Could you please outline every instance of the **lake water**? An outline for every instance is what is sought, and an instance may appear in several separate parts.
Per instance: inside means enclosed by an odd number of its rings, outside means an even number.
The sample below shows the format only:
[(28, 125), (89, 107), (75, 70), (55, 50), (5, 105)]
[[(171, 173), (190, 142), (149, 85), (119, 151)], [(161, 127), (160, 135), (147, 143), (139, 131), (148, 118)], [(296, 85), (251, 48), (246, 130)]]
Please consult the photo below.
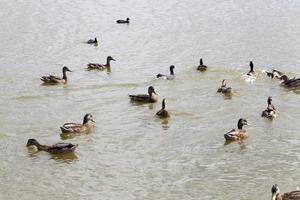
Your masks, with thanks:
[[(0, 149), (0, 199), (73, 199), (173, 200), (204, 199), (238, 199), (243, 200), (271, 198), (271, 186), (277, 183), (282, 191), (291, 191), (300, 185), (300, 170), (298, 161), (300, 157), (299, 108), (300, 93), (282, 88), (276, 80), (269, 79), (260, 71), (275, 68), (295, 77), (300, 77), (300, 22), (300, 1), (255, 0), (251, 1), (191, 0), (184, 1), (176, 0), (157, 1), (111, 0), (96, 1), (2, 0), (0, 4), (0, 48), (1, 87), (0, 106)], [(45, 152), (32, 152), (25, 147), (28, 138), (35, 138), (43, 144), (52, 144), (62, 141), (80, 144), (75, 153), (61, 156), (53, 156)], [(81, 122), (85, 113), (92, 113), (97, 122), (91, 133), (67, 137), (61, 136), (59, 127), (66, 122)], [(240, 117), (246, 118), (251, 125), (247, 127), (250, 137), (246, 140), (225, 145), (223, 134), (235, 127)], [(127, 94), (145, 93), (151, 84), (159, 95), (159, 102), (154, 104), (136, 105), (129, 101)], [(73, 72), (68, 74), (68, 85), (48, 86), (41, 85), (40, 76), (51, 74), (61, 75), (61, 67), (67, 65)], [(108, 54), (117, 60), (112, 63), (112, 73), (84, 70), (88, 62), (105, 63)], [(260, 117), (261, 111), (265, 109), (268, 95), (273, 97), (273, 103), (280, 113), (277, 119), (270, 121)], [(216, 91), (224, 77), (235, 93), (231, 99), (226, 99)], [(248, 72), (250, 59), (254, 62), (255, 68), (259, 73), (255, 82), (246, 82), (241, 75)], [(158, 119), (154, 115), (160, 108), (163, 97), (172, 117), (167, 121)], [(176, 78), (172, 81), (158, 80), (154, 77), (158, 73), (168, 73), (169, 65), (175, 65)], [(210, 69), (201, 74), (195, 70), (201, 56)], [(86, 40), (97, 36), (100, 43), (97, 47), (85, 44)], [(131, 24), (116, 24), (115, 20), (130, 17)]]

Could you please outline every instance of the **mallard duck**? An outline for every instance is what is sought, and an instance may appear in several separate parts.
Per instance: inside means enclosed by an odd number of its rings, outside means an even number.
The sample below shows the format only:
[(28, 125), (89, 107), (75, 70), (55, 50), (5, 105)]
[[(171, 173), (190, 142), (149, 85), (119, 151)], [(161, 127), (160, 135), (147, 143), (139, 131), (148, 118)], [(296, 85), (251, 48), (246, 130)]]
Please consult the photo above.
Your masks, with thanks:
[(63, 77), (59, 77), (51, 75), (47, 76), (43, 76), (39, 79), (42, 81), (46, 84), (54, 84), (67, 83), (67, 77), (66, 73), (67, 71), (72, 72), (68, 67), (64, 66), (62, 69)]
[(129, 20), (131, 19), (127, 18), (125, 19), (127, 20), (118, 20), (115, 22), (120, 23), (128, 23), (129, 25)]
[(272, 196), (271, 200), (300, 200), (300, 190), (298, 190), (286, 193), (280, 194), (280, 190), (278, 186), (276, 185), (278, 184), (276, 184), (272, 186), (271, 190)]
[(201, 57), (200, 62), (200, 64), (197, 68), (197, 70), (202, 71), (206, 71), (207, 70), (207, 66), (205, 65), (203, 65), (203, 61)]
[(148, 89), (148, 94), (141, 94), (133, 95), (129, 95), (130, 100), (133, 101), (147, 103), (153, 103), (157, 101), (156, 95), (155, 97), (153, 94), (157, 95), (153, 87), (151, 85)]
[(218, 88), (217, 92), (225, 94), (231, 94), (232, 89), (233, 88), (229, 87), (226, 86), (227, 82), (225, 79), (222, 81), (222, 83), (221, 87)]
[(250, 68), (250, 71), (246, 74), (249, 76), (256, 76), (256, 72), (254, 70), (254, 65), (252, 61), (251, 60), (249, 64)]
[(274, 69), (270, 72), (265, 71), (265, 72), (267, 75), (269, 77), (273, 79), (274, 78), (276, 78), (280, 80), (281, 78), (284, 74), (281, 72), (277, 70)]
[(113, 59), (110, 55), (109, 57), (108, 55), (106, 64), (102, 64), (92, 63), (87, 64), (88, 68), (86, 69), (90, 70), (94, 70), (95, 69), (100, 70), (109, 69), (110, 67), (110, 61), (115, 61), (115, 59)]
[(247, 132), (243, 128), (244, 125), (248, 125), (247, 120), (242, 118), (240, 119), (239, 120), (237, 126), (238, 126), (238, 130), (234, 129), (233, 129), (225, 134), (224, 135), (225, 140), (228, 141), (232, 141), (241, 140), (247, 138), (248, 136)]
[(281, 85), (282, 86), (289, 88), (299, 87), (300, 85), (300, 78), (295, 79), (297, 78), (295, 78), (289, 79), (288, 76), (284, 75), (280, 78), (282, 80)]
[(272, 97), (268, 97), (267, 104), (268, 102), (268, 105), (266, 109), (262, 112), (261, 116), (264, 117), (271, 119), (275, 118), (276, 116), (277, 118), (278, 113), (277, 115), (277, 111), (272, 103)]
[(26, 146), (36, 146), (39, 151), (46, 151), (53, 154), (65, 153), (72, 152), (75, 150), (78, 145), (78, 144), (64, 143), (58, 143), (50, 146), (46, 145), (42, 145), (35, 139), (29, 139)]
[(95, 36), (95, 39), (90, 39), (86, 42), (89, 44), (98, 44), (97, 38)]
[(170, 68), (170, 75), (158, 74), (157, 73), (157, 78), (163, 78), (169, 80), (171, 80), (175, 78), (174, 70), (175, 66), (173, 65), (171, 65)]
[(163, 99), (162, 104), (162, 109), (157, 112), (156, 115), (157, 116), (160, 118), (166, 118), (170, 116), (167, 110), (165, 110), (165, 99)]
[(64, 133), (79, 133), (88, 131), (90, 128), (90, 124), (89, 126), (88, 122), (91, 121), (95, 123), (95, 122), (92, 115), (90, 114), (86, 114), (83, 119), (83, 123), (82, 124), (78, 123), (67, 123), (63, 124), (60, 128), (63, 134)]

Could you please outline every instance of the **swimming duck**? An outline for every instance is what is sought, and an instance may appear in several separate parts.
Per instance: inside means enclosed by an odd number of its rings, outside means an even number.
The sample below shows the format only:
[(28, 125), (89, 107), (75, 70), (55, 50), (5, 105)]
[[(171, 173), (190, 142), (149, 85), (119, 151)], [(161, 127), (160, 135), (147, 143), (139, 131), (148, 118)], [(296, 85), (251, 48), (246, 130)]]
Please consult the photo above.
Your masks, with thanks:
[(39, 79), (42, 81), (46, 84), (54, 84), (67, 83), (67, 77), (66, 73), (67, 71), (72, 72), (68, 67), (64, 66), (62, 69), (63, 76), (62, 78), (60, 77), (55, 76), (51, 75), (47, 76), (43, 76)]
[(207, 70), (207, 66), (205, 65), (203, 65), (203, 61), (201, 57), (200, 62), (200, 64), (197, 68), (197, 70), (202, 71), (206, 71)]
[(276, 116), (277, 118), (278, 113), (277, 115), (277, 111), (272, 103), (272, 97), (268, 97), (267, 104), (268, 102), (268, 105), (266, 109), (262, 112), (261, 116), (264, 117), (271, 119), (275, 118)]
[(173, 65), (171, 65), (170, 68), (170, 75), (158, 74), (157, 73), (157, 78), (163, 78), (169, 80), (171, 80), (175, 78), (174, 70), (175, 66)]
[(54, 154), (64, 153), (73, 152), (76, 148), (78, 145), (78, 144), (64, 143), (58, 143), (50, 146), (46, 145), (42, 145), (35, 139), (29, 139), (26, 146), (36, 146), (39, 151), (45, 151)]
[(89, 44), (98, 44), (97, 38), (95, 36), (95, 39), (90, 39), (86, 42)]
[(268, 75), (267, 76), (273, 79), (274, 78), (276, 78), (280, 80), (281, 78), (284, 74), (281, 72), (277, 70), (273, 69), (272, 72), (266, 72), (268, 71), (264, 72)]
[(115, 61), (115, 59), (113, 59), (110, 55), (109, 57), (108, 55), (106, 64), (102, 64), (92, 63), (87, 64), (88, 68), (86, 69), (91, 70), (95, 70), (95, 69), (99, 70), (110, 69), (110, 61)]
[(133, 101), (140, 102), (149, 103), (153, 103), (157, 101), (156, 95), (155, 97), (153, 94), (157, 95), (153, 87), (154, 86), (150, 86), (148, 89), (148, 94), (141, 94), (133, 95), (129, 95), (130, 100)]
[(165, 110), (165, 99), (163, 99), (162, 104), (162, 109), (157, 112), (156, 115), (157, 116), (160, 118), (166, 118), (170, 116), (167, 110)]
[(128, 23), (129, 25), (129, 20), (131, 19), (127, 18), (125, 19), (127, 20), (118, 20), (115, 22), (120, 23)]
[(288, 76), (284, 75), (280, 78), (282, 81), (280, 85), (285, 87), (290, 88), (299, 87), (300, 85), (300, 78), (295, 79), (297, 78), (295, 78), (289, 79)]
[(225, 79), (222, 81), (222, 84), (220, 88), (219, 86), (219, 90), (218, 88), (217, 92), (225, 94), (231, 94), (232, 89), (233, 88), (229, 87), (226, 86), (227, 82)]
[(248, 135), (245, 129), (243, 129), (244, 124), (245, 125), (248, 125), (247, 120), (246, 120), (242, 118), (240, 118), (237, 125), (238, 126), (238, 130), (233, 129), (225, 134), (224, 135), (225, 140), (228, 141), (233, 141), (240, 140), (244, 139), (248, 137)]
[(90, 114), (86, 114), (83, 119), (83, 123), (82, 124), (78, 123), (67, 123), (63, 124), (60, 128), (63, 134), (64, 133), (79, 133), (88, 131), (91, 128), (88, 122), (91, 121), (95, 123), (95, 122), (92, 115)]
[(276, 185), (278, 184), (276, 184), (272, 186), (271, 191), (272, 195), (272, 199), (270, 200), (300, 200), (300, 190), (298, 190), (286, 193), (280, 194), (280, 190), (278, 186)]
[(254, 70), (254, 65), (252, 61), (251, 60), (249, 64), (250, 68), (250, 71), (246, 74), (249, 76), (256, 76), (256, 72)]

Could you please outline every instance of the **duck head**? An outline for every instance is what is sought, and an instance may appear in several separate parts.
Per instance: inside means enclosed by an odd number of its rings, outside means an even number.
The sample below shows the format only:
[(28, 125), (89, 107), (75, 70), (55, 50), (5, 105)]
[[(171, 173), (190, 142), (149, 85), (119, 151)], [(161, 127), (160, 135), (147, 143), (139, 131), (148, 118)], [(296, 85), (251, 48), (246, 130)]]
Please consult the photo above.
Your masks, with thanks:
[(227, 82), (226, 79), (223, 79), (222, 84), (221, 86), (224, 87), (226, 87)]
[(27, 142), (26, 146), (28, 147), (29, 146), (38, 146), (36, 147), (41, 146), (37, 140), (35, 139), (29, 139)]
[(203, 61), (201, 57), (200, 60), (200, 65), (203, 65)]
[(276, 185), (278, 184), (274, 184), (271, 189), (272, 196), (272, 200), (275, 200), (276, 196), (280, 193), (280, 190), (278, 186)]
[(95, 123), (95, 121), (92, 115), (88, 113), (88, 114), (85, 115), (83, 120), (83, 124), (87, 124), (90, 120), (91, 121)]
[(97, 37), (95, 37), (94, 42), (97, 43), (98, 41), (97, 42)]
[(249, 74), (251, 72), (254, 72), (254, 65), (252, 61), (251, 60), (249, 64), (250, 68)]
[(289, 80), (289, 79), (286, 75), (282, 75), (284, 76), (281, 76), (280, 80), (282, 80), (284, 82)]
[(108, 56), (107, 59), (109, 61), (117, 61), (114, 59), (110, 56)]
[(272, 102), (272, 98), (273, 97), (269, 96), (267, 102), (269, 106)]
[(66, 71), (72, 72), (68, 67), (64, 66), (62, 69), (63, 73), (68, 72)]
[(238, 126), (237, 124), (238, 128), (238, 129), (242, 129), (244, 125), (248, 125), (247, 120), (242, 118), (240, 118), (238, 122)]
[(129, 22), (130, 18), (127, 17), (126, 20), (126, 22)]
[(157, 95), (157, 93), (155, 91), (153, 86), (149, 86), (148, 91), (149, 96), (152, 96), (153, 93)]
[(170, 74), (173, 75), (174, 75), (174, 70), (175, 66), (173, 65), (171, 65), (170, 68)]

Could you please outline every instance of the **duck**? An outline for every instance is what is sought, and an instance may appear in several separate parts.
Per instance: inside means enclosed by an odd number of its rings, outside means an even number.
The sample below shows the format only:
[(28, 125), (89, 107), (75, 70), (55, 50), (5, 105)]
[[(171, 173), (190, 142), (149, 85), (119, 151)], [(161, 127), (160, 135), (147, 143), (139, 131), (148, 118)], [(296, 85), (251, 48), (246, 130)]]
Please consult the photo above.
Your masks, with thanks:
[(63, 134), (64, 133), (80, 133), (88, 131), (91, 127), (89, 124), (89, 121), (91, 121), (95, 123), (95, 120), (94, 120), (92, 115), (88, 113), (88, 114), (85, 115), (83, 119), (83, 123), (82, 124), (78, 123), (67, 123), (63, 124), (60, 128)]
[(87, 64), (87, 69), (90, 70), (95, 70), (95, 69), (99, 70), (110, 69), (111, 65), (110, 67), (110, 61), (117, 61), (114, 59), (110, 56), (109, 57), (108, 55), (106, 64), (102, 64), (92, 63)]
[(200, 59), (200, 64), (197, 68), (197, 70), (202, 71), (206, 71), (207, 70), (207, 66), (205, 65), (203, 65), (203, 61), (201, 57)]
[(265, 73), (266, 73), (268, 77), (273, 78), (271, 79), (275, 78), (280, 80), (281, 78), (284, 74), (281, 72), (277, 70), (274, 69), (270, 72), (265, 71)]
[(162, 118), (168, 118), (170, 116), (168, 111), (166, 110), (165, 109), (165, 99), (163, 99), (162, 102), (162, 106), (161, 110), (159, 110), (156, 114), (157, 117)]
[(289, 79), (288, 76), (284, 75), (279, 79), (283, 81), (281, 83), (280, 85), (284, 87), (291, 88), (299, 87), (300, 85), (300, 78), (295, 78)]
[(294, 191), (281, 194), (280, 195), (280, 190), (277, 184), (276, 184), (272, 186), (271, 190), (272, 196), (271, 200), (300, 200), (300, 190), (296, 190)]
[(72, 152), (77, 148), (78, 144), (64, 143), (57, 143), (53, 145), (50, 146), (46, 145), (42, 145), (35, 139), (29, 139), (26, 146), (28, 147), (31, 146), (36, 146), (39, 151), (44, 151), (48, 152), (52, 154), (56, 154), (67, 153)]
[(224, 135), (225, 140), (228, 141), (235, 141), (244, 139), (248, 137), (248, 135), (245, 129), (243, 129), (244, 124), (245, 125), (248, 125), (247, 120), (242, 118), (241, 117), (238, 121), (237, 127), (238, 125), (238, 130), (234, 129), (233, 129), (225, 134)]
[(90, 39), (86, 42), (89, 44), (98, 44), (97, 37), (94, 38), (96, 39)]
[(173, 65), (171, 65), (170, 68), (170, 75), (159, 74), (158, 73), (156, 77), (159, 78), (163, 78), (167, 80), (173, 80), (175, 77), (174, 70), (175, 66)]
[(249, 64), (250, 68), (250, 71), (246, 74), (249, 76), (256, 76), (256, 72), (254, 70), (254, 65), (252, 61), (251, 60)]
[(222, 81), (222, 85), (218, 88), (217, 92), (220, 93), (227, 94), (231, 94), (232, 89), (233, 88), (229, 87), (226, 86), (227, 82), (225, 79)]
[(129, 97), (131, 101), (147, 103), (153, 103), (157, 101), (156, 95), (155, 97), (153, 94), (157, 95), (153, 86), (149, 86), (148, 89), (148, 94), (141, 94), (133, 95), (129, 95)]
[(68, 67), (64, 66), (62, 69), (63, 77), (59, 77), (51, 75), (47, 76), (43, 76), (39, 79), (42, 81), (46, 84), (62, 84), (60, 83), (66, 84), (67, 82), (67, 77), (66, 72), (69, 71), (67, 72), (72, 72)]
[(261, 116), (267, 118), (271, 119), (276, 118), (278, 114), (277, 111), (272, 103), (272, 98), (273, 97), (269, 96), (267, 101), (268, 105), (266, 109), (262, 112)]
[(118, 20), (115, 22), (120, 23), (125, 23), (129, 24), (129, 22), (130, 18), (126, 18), (126, 20)]

